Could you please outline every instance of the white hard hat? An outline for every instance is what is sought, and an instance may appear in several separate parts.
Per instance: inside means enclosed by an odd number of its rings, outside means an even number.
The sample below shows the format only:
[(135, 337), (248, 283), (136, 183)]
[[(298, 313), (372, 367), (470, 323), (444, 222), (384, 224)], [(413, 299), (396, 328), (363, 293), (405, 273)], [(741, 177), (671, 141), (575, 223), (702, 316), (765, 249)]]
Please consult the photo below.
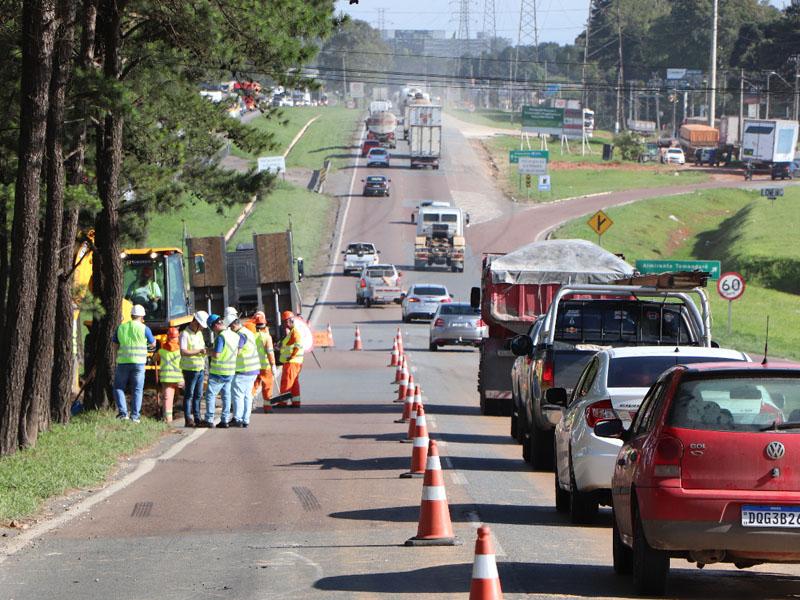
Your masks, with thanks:
[(228, 315), (233, 315), (238, 317), (238, 312), (235, 307), (229, 306), (225, 308), (224, 314), (227, 318)]
[(226, 327), (230, 326), (233, 322), (238, 320), (238, 315), (235, 313), (226, 313), (223, 320), (224, 324)]
[(208, 312), (200, 310), (194, 314), (194, 318), (203, 329), (207, 328)]
[(143, 306), (139, 304), (134, 304), (131, 310), (131, 317), (144, 317), (146, 313), (145, 309)]

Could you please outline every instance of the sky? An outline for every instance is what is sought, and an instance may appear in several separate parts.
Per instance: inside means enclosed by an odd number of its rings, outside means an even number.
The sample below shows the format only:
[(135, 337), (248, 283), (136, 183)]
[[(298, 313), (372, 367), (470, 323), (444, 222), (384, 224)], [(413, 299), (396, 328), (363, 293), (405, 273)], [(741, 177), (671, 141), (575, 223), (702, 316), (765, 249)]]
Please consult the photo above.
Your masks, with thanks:
[[(348, 0), (337, 0), (337, 8), (355, 18), (368, 22), (378, 28), (381, 8), (386, 29), (431, 29), (446, 30), (451, 34), (458, 28), (457, 11), (460, 0), (359, 0), (359, 4), (350, 5)], [(583, 28), (587, 17), (589, 0), (537, 0), (537, 17), (540, 42), (572, 43)], [(517, 41), (520, 0), (495, 0), (497, 36)], [(474, 38), (475, 33), (482, 30), (484, 0), (468, 0), (470, 8), (470, 32)], [(779, 8), (789, 4), (789, 0), (770, 0), (771, 4)]]

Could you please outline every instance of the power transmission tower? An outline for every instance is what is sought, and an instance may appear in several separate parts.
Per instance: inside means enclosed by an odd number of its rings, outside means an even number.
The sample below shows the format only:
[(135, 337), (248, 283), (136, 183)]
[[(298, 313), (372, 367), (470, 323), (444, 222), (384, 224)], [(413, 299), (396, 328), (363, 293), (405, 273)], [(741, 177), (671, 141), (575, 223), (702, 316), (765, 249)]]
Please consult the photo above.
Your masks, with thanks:
[[(456, 36), (458, 40), (470, 40), (470, 0), (459, 0), (458, 5), (458, 31)], [(462, 50), (467, 44), (462, 44)]]
[(378, 14), (377, 19), (377, 27), (382, 37), (384, 33), (385, 27), (385, 14), (386, 8), (378, 8), (377, 11)]
[(494, 41), (497, 37), (496, 22), (496, 15), (495, 0), (484, 0), (482, 31), (486, 42), (486, 51), (491, 52), (493, 49)]
[(538, 40), (538, 29), (536, 0), (520, 0), (520, 14), (518, 28), (517, 48), (523, 45), (534, 45), (534, 60), (539, 61)]

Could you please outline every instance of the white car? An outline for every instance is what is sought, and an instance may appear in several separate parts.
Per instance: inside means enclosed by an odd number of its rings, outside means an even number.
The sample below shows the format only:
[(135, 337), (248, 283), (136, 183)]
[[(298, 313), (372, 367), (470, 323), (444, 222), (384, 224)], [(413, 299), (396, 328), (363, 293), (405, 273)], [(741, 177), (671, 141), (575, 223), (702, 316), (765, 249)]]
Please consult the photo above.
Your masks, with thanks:
[(377, 166), (390, 167), (390, 154), (386, 149), (378, 147), (370, 149), (366, 157), (367, 167)]
[(407, 323), (415, 319), (421, 319), (430, 320), (436, 312), (441, 303), (448, 303), (452, 302), (452, 294), (450, 294), (445, 286), (437, 284), (418, 283), (411, 286), (405, 295), (401, 304), (402, 312), (402, 320)]
[[(665, 346), (630, 346), (606, 349), (599, 352), (591, 359), (581, 373), (560, 421), (555, 429), (555, 476), (556, 506), (559, 511), (569, 511), (572, 523), (590, 523), (596, 515), (599, 504), (610, 505), (611, 495), (611, 481), (617, 456), (623, 440), (599, 437), (594, 434), (594, 426), (601, 421), (621, 419), (627, 428), (634, 417), (643, 398), (660, 374), (676, 364), (729, 361), (750, 361), (749, 356), (731, 349)], [(566, 404), (566, 391), (561, 388), (553, 388), (547, 392), (548, 404)]]
[(662, 162), (668, 164), (673, 164), (684, 165), (686, 161), (684, 153), (681, 148), (667, 148), (662, 155)]
[(342, 253), (344, 255), (343, 266), (343, 273), (347, 275), (354, 271), (361, 272), (364, 267), (376, 264), (378, 263), (380, 253), (376, 248), (374, 244), (366, 242), (351, 242)]

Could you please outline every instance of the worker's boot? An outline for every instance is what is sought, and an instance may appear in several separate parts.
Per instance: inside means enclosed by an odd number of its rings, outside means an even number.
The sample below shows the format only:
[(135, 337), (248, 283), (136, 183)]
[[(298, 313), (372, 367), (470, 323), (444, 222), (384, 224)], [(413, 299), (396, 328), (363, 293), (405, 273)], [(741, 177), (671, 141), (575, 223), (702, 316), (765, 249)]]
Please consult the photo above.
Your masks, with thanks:
[(298, 395), (297, 397), (293, 397), (290, 405), (288, 406), (291, 408), (300, 408), (301, 404), (301, 399)]

